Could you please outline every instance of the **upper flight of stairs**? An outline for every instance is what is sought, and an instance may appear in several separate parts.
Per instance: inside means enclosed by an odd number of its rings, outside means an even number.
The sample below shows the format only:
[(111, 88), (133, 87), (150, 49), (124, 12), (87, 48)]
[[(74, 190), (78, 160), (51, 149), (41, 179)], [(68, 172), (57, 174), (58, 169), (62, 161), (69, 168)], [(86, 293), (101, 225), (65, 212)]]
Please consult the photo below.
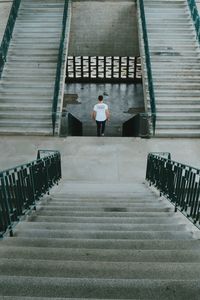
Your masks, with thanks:
[(156, 105), (157, 111), (157, 115), (156, 136), (161, 136), (200, 137), (200, 54), (199, 45), (196, 39), (196, 35), (194, 26), (186, 0), (166, 1), (168, 0), (144, 0), (149, 44)]
[(0, 133), (45, 134), (52, 134), (51, 114), (58, 54), (62, 25), (62, 20), (64, 4), (64, 0), (51, 0), (47, 1), (37, 0), (22, 0), (20, 5), (19, 12), (15, 25), (13, 36), (10, 44), (6, 63), (3, 71), (3, 75), (0, 84)]
[[(105, 184), (94, 184), (84, 183), (82, 191), (77, 183), (70, 183), (71, 191), (67, 185), (59, 192), (53, 194), (42, 201), (37, 211), (16, 226), (13, 238), (6, 237), (0, 241), (0, 298), (16, 300), (79, 299), (110, 299), (187, 300), (198, 300), (200, 291), (200, 247), (199, 232), (195, 231), (193, 226), (179, 213), (174, 214), (174, 209), (165, 199), (159, 198), (144, 185), (139, 183), (132, 186), (135, 192), (119, 192), (123, 185), (118, 184), (107, 192)], [(127, 186), (121, 190), (126, 191)]]

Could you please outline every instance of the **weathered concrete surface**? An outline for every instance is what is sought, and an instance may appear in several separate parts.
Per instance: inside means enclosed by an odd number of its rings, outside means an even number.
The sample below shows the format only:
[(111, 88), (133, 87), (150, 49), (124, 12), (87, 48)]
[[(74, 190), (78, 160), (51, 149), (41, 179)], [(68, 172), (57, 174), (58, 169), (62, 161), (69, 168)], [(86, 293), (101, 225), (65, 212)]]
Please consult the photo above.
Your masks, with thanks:
[(139, 54), (136, 13), (136, 5), (134, 1), (74, 1), (72, 8), (72, 18), (69, 48), (69, 55), (76, 56), (138, 56)]
[(23, 137), (1, 136), (0, 143), (0, 170), (33, 160), (35, 160), (37, 149), (56, 149), (61, 151), (62, 157), (62, 168), (63, 178), (67, 180), (99, 182), (106, 183), (132, 183), (144, 180), (145, 175), (146, 161), (147, 154), (152, 151), (167, 151), (171, 152), (173, 160), (177, 160), (183, 163), (187, 163), (200, 168), (199, 152), (200, 146), (200, 139), (151, 139), (129, 138), (120, 138), (74, 137), (62, 138), (40, 137)]
[(4, 32), (7, 22), (11, 6), (13, 1), (11, 0), (0, 0), (0, 43), (1, 43), (3, 36)]
[(98, 95), (103, 95), (104, 99), (104, 102), (108, 104), (111, 115), (111, 120), (116, 123), (121, 124), (132, 117), (135, 114), (127, 112), (132, 108), (144, 110), (142, 84), (108, 84), (96, 84), (90, 83), (86, 84), (76, 83), (69, 83), (65, 85), (65, 94), (70, 94), (77, 95), (78, 99), (77, 100), (81, 102), (81, 105), (67, 104), (67, 110), (80, 120), (83, 122), (87, 122), (91, 120), (91, 113), (95, 104), (98, 102)]

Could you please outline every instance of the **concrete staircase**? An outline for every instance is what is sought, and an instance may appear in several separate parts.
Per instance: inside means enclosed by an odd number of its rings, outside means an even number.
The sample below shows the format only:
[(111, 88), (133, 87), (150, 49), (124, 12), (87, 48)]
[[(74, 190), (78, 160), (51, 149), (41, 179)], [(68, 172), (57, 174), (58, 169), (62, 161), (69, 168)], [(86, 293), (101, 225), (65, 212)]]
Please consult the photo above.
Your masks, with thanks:
[(196, 35), (195, 30), (188, 5), (186, 0), (166, 1), (168, 0), (144, 0), (148, 35), (155, 96), (157, 111), (156, 137), (200, 137), (200, 54), (199, 45), (196, 39)]
[(179, 213), (175, 213), (170, 203), (163, 198), (159, 198), (143, 184), (103, 184), (85, 183), (81, 186), (75, 182), (61, 185), (60, 191), (43, 199), (37, 211), (16, 226), (13, 238), (6, 237), (0, 241), (0, 299), (20, 300), (75, 299), (143, 299), (198, 300), (200, 289), (200, 248), (199, 231)]
[(47, 1), (37, 0), (22, 0), (15, 25), (13, 37), (10, 44), (7, 60), (4, 69), (2, 79), (0, 82), (0, 134), (11, 134), (15, 133), (20, 134), (52, 134), (51, 112), (57, 62), (59, 45), (62, 26), (62, 19), (64, 4), (64, 0), (51, 0)]

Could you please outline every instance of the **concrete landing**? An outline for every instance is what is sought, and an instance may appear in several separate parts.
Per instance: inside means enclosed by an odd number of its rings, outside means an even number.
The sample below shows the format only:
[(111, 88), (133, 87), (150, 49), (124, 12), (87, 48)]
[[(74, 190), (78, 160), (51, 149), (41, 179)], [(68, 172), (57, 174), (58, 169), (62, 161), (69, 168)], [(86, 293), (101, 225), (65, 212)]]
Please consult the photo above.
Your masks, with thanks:
[(142, 112), (144, 111), (144, 107), (143, 92), (142, 84), (123, 84), (125, 83), (117, 84), (101, 83), (97, 84), (91, 83), (84, 84), (78, 83), (69, 83), (65, 85), (65, 96), (70, 95), (76, 95), (77, 99), (81, 104), (77, 105), (71, 104), (67, 104), (67, 110), (80, 120), (84, 123), (91, 121), (91, 113), (95, 104), (98, 102), (98, 96), (103, 95), (105, 104), (108, 104), (111, 115), (111, 121), (117, 124), (122, 126), (122, 123), (133, 117), (136, 114), (141, 111)]
[(157, 139), (124, 138), (92, 137), (73, 137), (63, 138), (20, 136), (1, 136), (0, 143), (0, 170), (1, 170), (34, 160), (38, 149), (55, 149), (60, 151), (62, 156), (62, 167), (63, 179), (71, 181), (89, 182), (116, 183), (129, 183), (140, 182), (145, 179), (146, 161), (148, 152), (169, 151), (172, 155), (172, 159), (200, 168), (199, 152), (200, 146), (200, 139)]

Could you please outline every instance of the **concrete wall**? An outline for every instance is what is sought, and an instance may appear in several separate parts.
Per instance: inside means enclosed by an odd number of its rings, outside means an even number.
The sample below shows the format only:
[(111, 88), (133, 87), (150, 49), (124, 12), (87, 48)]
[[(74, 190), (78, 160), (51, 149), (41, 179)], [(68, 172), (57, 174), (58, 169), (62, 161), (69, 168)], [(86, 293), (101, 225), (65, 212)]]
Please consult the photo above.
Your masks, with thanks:
[(93, 1), (73, 1), (72, 10), (72, 18), (69, 47), (69, 55), (76, 56), (135, 56), (139, 55), (136, 13), (136, 5), (134, 0), (120, 1), (116, 0), (110, 1)]
[(5, 29), (7, 22), (11, 6), (13, 1), (11, 0), (12, 1), (4, 0), (0, 0), (0, 43), (1, 43)]

